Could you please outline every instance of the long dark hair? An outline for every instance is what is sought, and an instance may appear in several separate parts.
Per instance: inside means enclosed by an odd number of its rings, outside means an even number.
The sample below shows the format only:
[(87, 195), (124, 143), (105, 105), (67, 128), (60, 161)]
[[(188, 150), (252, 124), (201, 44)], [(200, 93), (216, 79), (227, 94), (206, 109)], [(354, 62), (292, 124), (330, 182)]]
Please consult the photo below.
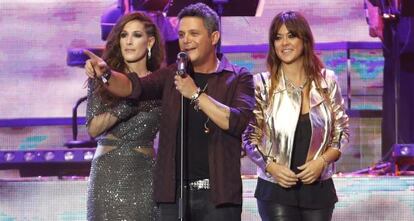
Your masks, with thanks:
[(274, 43), (276, 39), (279, 30), (284, 24), (289, 31), (289, 32), (296, 36), (303, 41), (303, 63), (305, 72), (308, 76), (311, 81), (314, 80), (319, 87), (322, 80), (323, 80), (323, 76), (321, 75), (321, 71), (324, 67), (323, 62), (319, 59), (314, 50), (314, 44), (315, 46), (313, 35), (309, 25), (306, 19), (299, 12), (291, 11), (287, 11), (279, 13), (275, 16), (271, 24), (269, 31), (269, 48), (267, 58), (267, 68), (271, 75), (271, 83), (270, 94), (273, 94), (273, 92), (276, 88), (280, 80), (279, 71), (282, 61), (278, 57), (275, 51)]
[[(102, 57), (111, 69), (121, 73), (125, 73), (127, 66), (122, 55), (120, 44), (120, 36), (122, 31), (124, 27), (128, 22), (136, 20), (140, 22), (144, 25), (145, 30), (148, 37), (155, 37), (155, 42), (151, 51), (151, 58), (146, 57), (146, 66), (149, 71), (154, 71), (160, 68), (164, 60), (165, 55), (165, 51), (163, 41), (159, 30), (156, 25), (151, 19), (151, 18), (144, 14), (139, 12), (132, 12), (121, 17), (114, 27), (112, 29), (108, 37), (106, 45)], [(113, 103), (116, 99), (116, 98), (105, 90), (101, 84), (97, 87), (96, 91), (103, 99), (109, 101), (109, 103)]]

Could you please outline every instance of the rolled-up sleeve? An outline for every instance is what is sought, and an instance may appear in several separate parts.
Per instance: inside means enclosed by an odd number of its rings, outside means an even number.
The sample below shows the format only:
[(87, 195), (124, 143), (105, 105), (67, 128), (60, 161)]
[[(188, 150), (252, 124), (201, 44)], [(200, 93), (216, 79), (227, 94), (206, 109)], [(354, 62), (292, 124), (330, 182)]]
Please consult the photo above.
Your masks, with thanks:
[(340, 149), (343, 145), (349, 142), (349, 118), (345, 110), (344, 100), (341, 94), (341, 90), (337, 82), (336, 77), (333, 77), (333, 79), (330, 92), (329, 97), (331, 101), (331, 109), (332, 113), (333, 125), (331, 136), (331, 140), (328, 147)]
[(253, 77), (248, 71), (240, 73), (238, 80), (237, 85), (232, 101), (230, 105), (229, 128), (227, 132), (239, 138), (244, 131), (253, 115), (252, 116), (252, 111), (255, 105), (254, 94), (254, 88)]

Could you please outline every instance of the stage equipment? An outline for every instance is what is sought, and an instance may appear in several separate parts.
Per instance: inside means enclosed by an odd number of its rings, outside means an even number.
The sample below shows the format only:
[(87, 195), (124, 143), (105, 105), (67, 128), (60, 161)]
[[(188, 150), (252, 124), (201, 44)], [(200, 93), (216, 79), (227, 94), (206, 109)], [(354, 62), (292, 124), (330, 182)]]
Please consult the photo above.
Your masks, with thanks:
[[(122, 0), (118, 0), (117, 4), (112, 6), (105, 11), (101, 17), (101, 39), (105, 41), (107, 38), (110, 32), (118, 20), (121, 16), (130, 12), (135, 11), (150, 12), (148, 13), (155, 12), (156, 15), (158, 11), (165, 13), (171, 3), (169, 3), (173, 0), (127, 0), (129, 1)], [(153, 18), (155, 23), (159, 20)], [(152, 17), (154, 16), (149, 15)], [(169, 38), (164, 38), (167, 39)]]
[(90, 170), (91, 162), (94, 156), (95, 148), (70, 149), (64, 148), (54, 148), (52, 149), (33, 150), (21, 151), (0, 151), (0, 170), (14, 169), (18, 169), (21, 177), (48, 176), (56, 176), (60, 177), (65, 176), (88, 176)]
[(403, 175), (407, 172), (401, 168), (408, 167), (409, 167), (414, 165), (414, 144), (396, 144), (394, 145), (393, 146), (393, 150), (392, 155), (394, 163), (395, 169), (395, 174), (398, 175)]
[[(392, 0), (387, 3), (383, 0), (381, 1), (382, 7), (382, 15), (384, 19), (389, 21), (391, 26), (392, 34), (392, 47), (391, 52), (392, 60), (394, 64), (393, 68), (394, 84), (394, 109), (395, 133), (394, 144), (393, 148), (397, 145), (405, 145), (399, 143), (403, 142), (400, 136), (400, 100), (401, 96), (400, 92), (401, 64), (401, 53), (405, 51), (401, 47), (401, 43), (404, 43), (399, 37), (403, 30), (399, 27), (400, 20), (404, 17), (410, 17), (410, 15), (414, 15), (414, 8), (407, 8), (414, 5), (408, 1), (402, 1)], [(410, 44), (406, 41), (405, 44)]]
[(383, 175), (390, 174), (393, 172), (392, 169), (392, 163), (388, 162), (380, 162), (376, 164), (375, 165), (352, 172), (349, 174), (356, 175), (366, 174), (373, 175)]
[[(180, 141), (180, 181), (179, 185), (180, 193), (178, 201), (178, 220), (185, 220), (184, 210), (185, 206), (184, 195), (184, 170), (185, 172), (184, 163), (186, 160), (184, 153), (186, 149), (186, 144), (185, 139), (187, 136), (187, 132), (186, 128), (187, 122), (187, 112), (185, 108), (186, 104), (186, 100), (182, 94), (180, 97)], [(186, 52), (179, 52), (177, 55), (176, 65), (177, 63), (177, 74), (184, 78), (188, 75), (189, 71), (188, 66), (188, 56)]]
[[(259, 17), (262, 15), (264, 4), (264, 0), (248, 0), (250, 1), (242, 0), (203, 0), (199, 1), (189, 0), (179, 0), (181, 1), (175, 0), (177, 1), (172, 1), (172, 3), (169, 7), (167, 12), (167, 16), (177, 16), (180, 10), (186, 6), (196, 3), (201, 2), (207, 5), (211, 8), (216, 10), (220, 14), (223, 16), (254, 16)], [(222, 14), (218, 9), (222, 7)]]
[(85, 64), (86, 60), (90, 59), (89, 58), (86, 54), (83, 53), (84, 49), (86, 49), (90, 51), (99, 56), (101, 56), (103, 52), (103, 47), (99, 48), (69, 48), (67, 51), (66, 64), (69, 66), (74, 66), (81, 67), (83, 68)]
[(97, 143), (95, 139), (91, 137), (90, 138), (89, 140), (77, 140), (78, 130), (78, 125), (77, 110), (79, 105), (83, 102), (87, 100), (87, 96), (85, 96), (78, 99), (72, 110), (72, 136), (73, 140), (67, 142), (63, 145), (69, 148), (87, 148), (96, 147)]

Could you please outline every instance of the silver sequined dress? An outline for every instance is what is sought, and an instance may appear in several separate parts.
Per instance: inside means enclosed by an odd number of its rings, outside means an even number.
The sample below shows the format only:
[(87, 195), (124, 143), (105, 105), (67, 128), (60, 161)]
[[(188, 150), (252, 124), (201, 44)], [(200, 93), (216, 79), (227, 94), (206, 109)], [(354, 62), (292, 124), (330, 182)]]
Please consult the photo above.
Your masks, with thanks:
[[(117, 105), (110, 107), (103, 102), (101, 98), (92, 92), (95, 81), (89, 79), (88, 86), (88, 97), (86, 118), (88, 123), (95, 116), (105, 112), (109, 112), (120, 120), (114, 126), (101, 136), (97, 138), (100, 145), (116, 146), (117, 148), (97, 157), (93, 160), (89, 179), (87, 209), (87, 220), (102, 221), (106, 220), (115, 221), (133, 221), (138, 220), (147, 221), (156, 220), (157, 212), (152, 193), (152, 175), (154, 164), (154, 160), (150, 157), (132, 149), (141, 146), (152, 147), (154, 138), (159, 128), (159, 118), (161, 114), (160, 105), (160, 101), (144, 101), (137, 103), (127, 100), (121, 100)], [(115, 141), (106, 138), (106, 134), (110, 134), (120, 139)]]

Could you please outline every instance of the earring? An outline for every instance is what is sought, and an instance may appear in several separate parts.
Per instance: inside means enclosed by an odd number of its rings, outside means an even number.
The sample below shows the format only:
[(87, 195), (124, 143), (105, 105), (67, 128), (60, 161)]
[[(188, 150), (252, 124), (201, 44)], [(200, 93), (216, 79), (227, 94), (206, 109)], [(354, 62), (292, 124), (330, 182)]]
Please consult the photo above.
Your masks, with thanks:
[(148, 47), (148, 54), (147, 52), (148, 59), (151, 59), (151, 47)]

